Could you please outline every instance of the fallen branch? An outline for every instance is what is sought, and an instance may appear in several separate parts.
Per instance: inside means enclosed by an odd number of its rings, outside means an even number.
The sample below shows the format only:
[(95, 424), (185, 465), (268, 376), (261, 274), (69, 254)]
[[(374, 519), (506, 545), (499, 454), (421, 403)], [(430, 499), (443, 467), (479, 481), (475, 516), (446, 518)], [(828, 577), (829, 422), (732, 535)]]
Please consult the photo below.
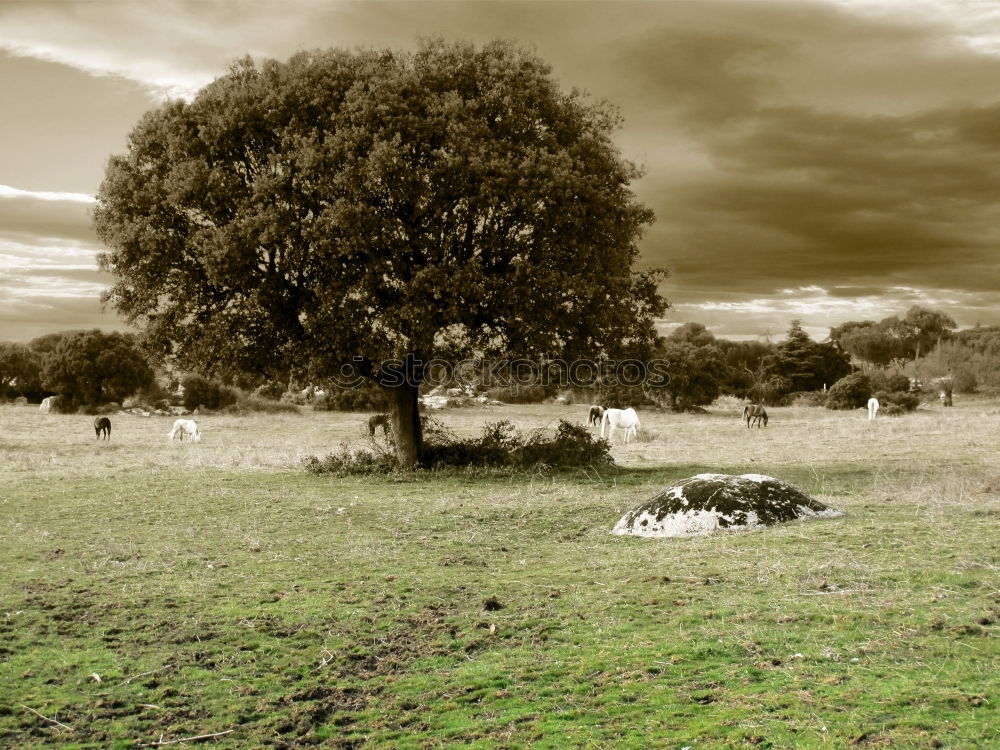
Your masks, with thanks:
[(232, 729), (214, 733), (188, 737), (165, 741), (158, 741), (146, 744), (140, 745), (140, 747), (157, 747), (170, 745), (190, 741), (206, 739), (217, 737), (229, 734), (236, 730)]
[(45, 716), (36, 710), (26, 705), (22, 704), (22, 708), (23, 708), (31, 712), (46, 721), (73, 732), (73, 728), (56, 720)]

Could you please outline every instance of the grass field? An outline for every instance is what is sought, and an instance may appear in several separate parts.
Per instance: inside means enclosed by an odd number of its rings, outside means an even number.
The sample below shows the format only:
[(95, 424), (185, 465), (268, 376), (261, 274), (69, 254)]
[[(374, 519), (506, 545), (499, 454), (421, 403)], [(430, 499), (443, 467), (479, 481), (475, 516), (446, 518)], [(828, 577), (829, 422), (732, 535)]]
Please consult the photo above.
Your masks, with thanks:
[[(168, 444), (169, 418), (114, 417), (111, 442), (95, 442), (91, 417), (43, 415), (34, 407), (0, 406), (0, 747), (117, 748), (208, 745), (229, 748), (365, 747), (710, 748), (745, 747), (1000, 747), (1000, 648), (1000, 403), (979, 400), (869, 423), (861, 412), (774, 408), (768, 429), (747, 431), (735, 409), (692, 415), (644, 413), (639, 442), (613, 450), (619, 468), (505, 477), (452, 473), (379, 480), (307, 475), (300, 459), (361, 440), (362, 415), (315, 413), (269, 417), (201, 416), (201, 444)], [(703, 471), (772, 474), (847, 513), (841, 518), (741, 533), (671, 541), (612, 537), (608, 532), (622, 514), (671, 481)], [(586, 407), (511, 406), (447, 411), (436, 415), (460, 434), (476, 434), (484, 422), (508, 418), (523, 428), (554, 427), (560, 417), (583, 421)]]

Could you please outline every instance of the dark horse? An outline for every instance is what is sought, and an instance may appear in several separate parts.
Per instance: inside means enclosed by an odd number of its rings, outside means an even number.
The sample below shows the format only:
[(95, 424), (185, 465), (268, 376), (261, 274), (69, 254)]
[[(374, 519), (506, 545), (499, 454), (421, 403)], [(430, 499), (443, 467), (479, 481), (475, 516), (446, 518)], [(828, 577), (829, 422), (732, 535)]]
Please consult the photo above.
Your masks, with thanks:
[(111, 428), (111, 420), (107, 417), (97, 417), (94, 422), (94, 426), (97, 438), (100, 439), (103, 433), (105, 439), (110, 440)]
[(596, 405), (590, 407), (589, 414), (589, 425), (600, 425), (605, 409), (601, 406)]
[(752, 422), (756, 422), (759, 430), (762, 422), (765, 428), (768, 422), (768, 416), (763, 406), (754, 404), (745, 406), (742, 417), (746, 420), (748, 429), (751, 427)]
[(374, 437), (377, 428), (381, 427), (383, 431), (384, 436), (389, 437), (392, 428), (391, 423), (391, 419), (389, 414), (376, 414), (368, 419), (368, 429), (370, 437)]

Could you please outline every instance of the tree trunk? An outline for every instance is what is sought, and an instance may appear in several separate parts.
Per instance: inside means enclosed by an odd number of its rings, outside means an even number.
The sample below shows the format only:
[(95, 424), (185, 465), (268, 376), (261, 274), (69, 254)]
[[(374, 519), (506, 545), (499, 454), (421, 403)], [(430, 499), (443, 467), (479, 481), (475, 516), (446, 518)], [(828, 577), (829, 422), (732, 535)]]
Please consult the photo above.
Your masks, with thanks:
[(397, 459), (403, 468), (414, 468), (420, 461), (422, 450), (422, 435), (418, 399), (418, 385), (408, 382), (401, 385), (386, 388), (390, 400), (394, 430)]

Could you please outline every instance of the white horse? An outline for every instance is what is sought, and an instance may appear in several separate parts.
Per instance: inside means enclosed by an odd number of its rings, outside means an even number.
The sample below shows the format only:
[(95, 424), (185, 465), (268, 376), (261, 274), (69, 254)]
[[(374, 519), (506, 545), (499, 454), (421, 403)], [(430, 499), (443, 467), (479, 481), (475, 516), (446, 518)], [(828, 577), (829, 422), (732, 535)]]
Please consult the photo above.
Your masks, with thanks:
[(606, 409), (601, 419), (601, 437), (604, 438), (605, 426), (609, 426), (608, 441), (612, 442), (614, 432), (617, 427), (622, 427), (624, 430), (623, 444), (627, 444), (631, 438), (635, 437), (638, 429), (641, 425), (637, 414), (633, 408), (622, 409), (611, 409)]
[(868, 400), (867, 404), (868, 412), (868, 417), (869, 421), (874, 420), (880, 407), (880, 404), (877, 398), (873, 397)]
[(201, 438), (201, 434), (195, 421), (187, 419), (177, 419), (168, 435), (168, 439), (172, 441), (177, 437), (183, 442), (185, 434), (192, 442), (199, 442)]

